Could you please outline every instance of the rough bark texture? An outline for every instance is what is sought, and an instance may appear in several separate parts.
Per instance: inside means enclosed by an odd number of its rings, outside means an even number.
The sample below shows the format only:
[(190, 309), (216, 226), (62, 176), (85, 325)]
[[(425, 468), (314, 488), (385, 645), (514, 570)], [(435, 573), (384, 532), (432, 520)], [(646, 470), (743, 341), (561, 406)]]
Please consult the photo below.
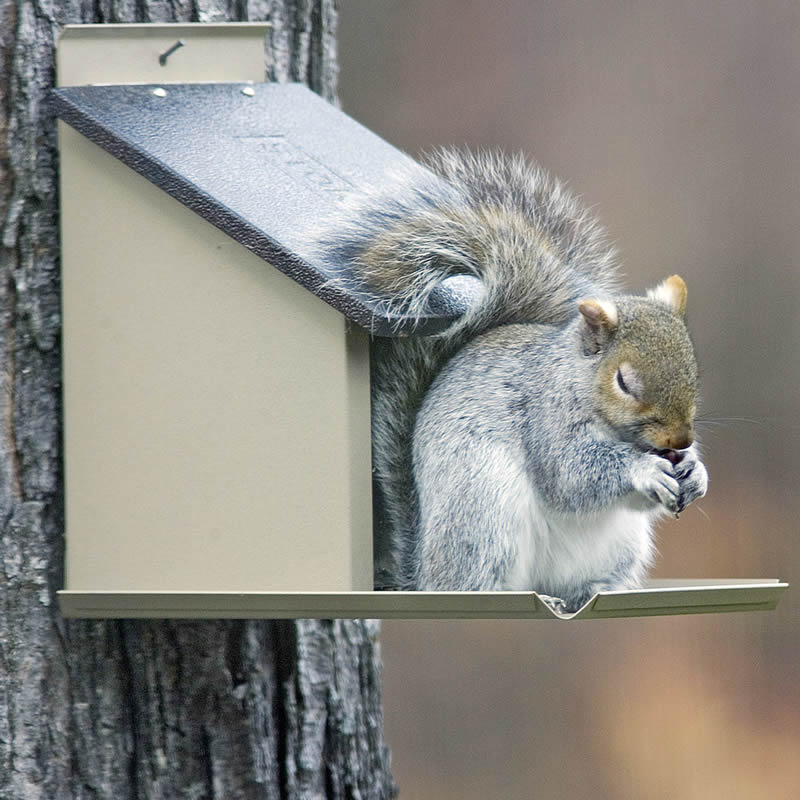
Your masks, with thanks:
[(274, 24), (267, 67), (271, 79), (304, 81), (329, 99), (335, 99), (335, 9), (333, 0), (61, 0), (0, 0), (0, 445), (0, 798), (9, 800), (43, 798), (380, 798), (392, 795), (388, 752), (383, 743), (377, 625), (369, 622), (329, 621), (268, 622), (63, 621), (53, 594), (62, 585), (63, 523), (60, 412), (59, 269), (55, 126), (45, 99), (54, 79), (53, 50), (62, 24), (84, 22), (271, 20)]

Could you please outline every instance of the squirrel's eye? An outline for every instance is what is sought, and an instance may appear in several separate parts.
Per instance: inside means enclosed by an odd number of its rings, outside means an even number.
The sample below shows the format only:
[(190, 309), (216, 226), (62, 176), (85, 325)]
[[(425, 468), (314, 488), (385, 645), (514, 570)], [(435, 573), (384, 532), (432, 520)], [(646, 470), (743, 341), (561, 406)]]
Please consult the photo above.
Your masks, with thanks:
[(616, 381), (618, 389), (625, 395), (640, 402), (643, 394), (643, 386), (638, 374), (634, 367), (628, 362), (624, 362), (618, 366), (616, 374)]

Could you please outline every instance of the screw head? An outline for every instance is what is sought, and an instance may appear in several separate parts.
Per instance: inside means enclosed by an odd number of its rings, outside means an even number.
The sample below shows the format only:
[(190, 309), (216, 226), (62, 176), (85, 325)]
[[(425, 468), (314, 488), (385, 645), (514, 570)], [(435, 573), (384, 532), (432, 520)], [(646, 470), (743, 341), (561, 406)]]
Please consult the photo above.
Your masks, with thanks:
[(167, 96), (167, 92), (164, 88), (158, 87), (152, 90), (152, 93), (154, 96), (162, 98)]

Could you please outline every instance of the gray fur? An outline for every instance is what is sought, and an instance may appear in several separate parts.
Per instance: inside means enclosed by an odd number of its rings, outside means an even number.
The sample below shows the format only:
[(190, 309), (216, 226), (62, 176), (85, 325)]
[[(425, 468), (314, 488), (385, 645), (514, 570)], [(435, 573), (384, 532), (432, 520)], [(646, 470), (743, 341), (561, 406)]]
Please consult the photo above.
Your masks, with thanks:
[(655, 319), (668, 313), (653, 300), (619, 298), (614, 256), (601, 229), (558, 182), (520, 158), (442, 151), (426, 162), (434, 174), (418, 171), (394, 176), (386, 185), (351, 202), (319, 242), (329, 263), (346, 260), (360, 277), (359, 290), (373, 293), (388, 308), (421, 313), (438, 284), (454, 275), (469, 275), (483, 282), (481, 300), (445, 332), (435, 336), (375, 340), (373, 352), (373, 467), (382, 520), (377, 539), (376, 583), (391, 588), (458, 590), (534, 589), (561, 599), (567, 608), (576, 608), (598, 590), (640, 584), (652, 557), (650, 522), (662, 510), (677, 511), (705, 490), (703, 464), (679, 477), (667, 460), (647, 452), (635, 433), (616, 429), (597, 413), (595, 398), (599, 364), (608, 353), (587, 347), (586, 326), (576, 309), (579, 298), (616, 298), (626, 324), (639, 324), (642, 308)]

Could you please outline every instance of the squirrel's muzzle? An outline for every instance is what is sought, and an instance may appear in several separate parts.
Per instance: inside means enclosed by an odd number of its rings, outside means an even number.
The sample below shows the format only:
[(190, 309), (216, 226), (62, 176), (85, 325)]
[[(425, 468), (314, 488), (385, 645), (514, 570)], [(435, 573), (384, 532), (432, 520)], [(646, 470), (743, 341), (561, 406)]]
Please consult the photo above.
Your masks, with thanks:
[(694, 433), (692, 428), (687, 426), (676, 433), (669, 436), (667, 443), (667, 449), (684, 450), (688, 448), (693, 444), (694, 438)]
[(656, 451), (680, 451), (688, 448), (694, 443), (694, 433), (693, 426), (689, 425), (683, 425), (679, 427), (663, 429), (658, 435), (651, 438), (652, 445)]

